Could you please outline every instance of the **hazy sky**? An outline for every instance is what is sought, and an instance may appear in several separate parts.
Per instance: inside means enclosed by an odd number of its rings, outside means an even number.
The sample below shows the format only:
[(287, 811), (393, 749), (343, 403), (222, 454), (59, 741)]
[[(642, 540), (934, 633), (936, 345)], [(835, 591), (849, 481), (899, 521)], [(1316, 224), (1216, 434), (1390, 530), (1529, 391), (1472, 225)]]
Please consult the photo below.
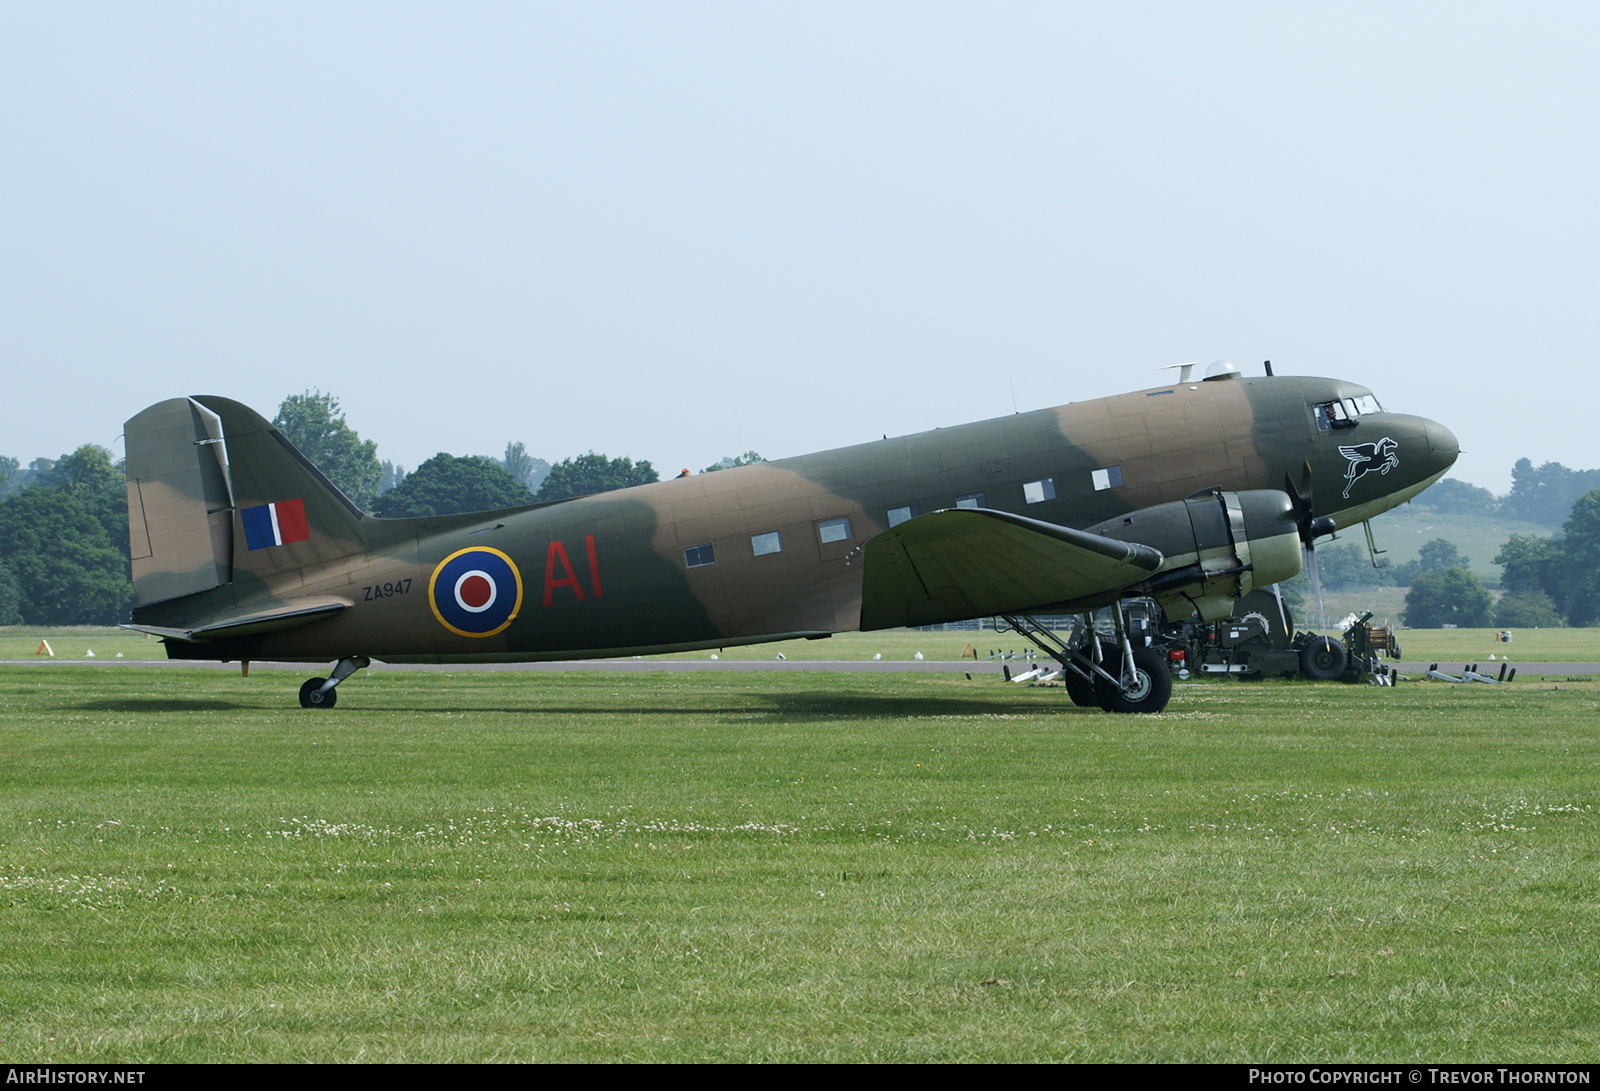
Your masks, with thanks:
[(753, 447), (771, 458), (1157, 385), (1162, 364), (1228, 358), (1245, 370), (1339, 376), (1370, 385), (1389, 409), (1423, 413), (1454, 428), (1466, 449), (1455, 475), (1504, 492), (1516, 457), (1597, 467), (1600, 64), (1600, 4), (950, 3), (84, 4), (0, 3), (0, 454), (52, 457), (86, 441), (115, 447), (125, 419), (154, 400), (190, 393), (225, 393), (271, 416), (282, 397), (316, 386), (341, 398), (352, 426), (408, 467), (437, 452), (497, 454), (513, 439), (551, 461), (588, 450), (651, 459), (665, 474)]

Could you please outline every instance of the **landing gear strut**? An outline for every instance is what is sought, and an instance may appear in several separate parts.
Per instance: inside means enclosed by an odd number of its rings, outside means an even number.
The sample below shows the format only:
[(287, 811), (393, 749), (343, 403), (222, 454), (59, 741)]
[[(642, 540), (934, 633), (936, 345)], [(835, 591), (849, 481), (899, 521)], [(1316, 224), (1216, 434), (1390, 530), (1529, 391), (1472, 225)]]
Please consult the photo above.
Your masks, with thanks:
[(357, 671), (370, 665), (371, 659), (365, 656), (344, 657), (337, 662), (328, 678), (315, 677), (308, 680), (299, 688), (299, 700), (301, 707), (311, 709), (324, 709), (334, 707), (337, 699), (336, 688), (339, 684)]
[(1111, 608), (1116, 633), (1111, 640), (1101, 641), (1095, 633), (1092, 615), (1082, 615), (1065, 639), (1030, 616), (1004, 616), (1010, 627), (1064, 667), (1063, 682), (1073, 703), (1081, 707), (1097, 706), (1114, 713), (1155, 713), (1163, 710), (1171, 698), (1172, 678), (1160, 656), (1147, 647), (1134, 647), (1129, 639), (1126, 618), (1119, 602)]
[(1098, 676), (1095, 680), (1095, 690), (1101, 707), (1110, 712), (1123, 713), (1158, 712), (1165, 708), (1170, 699), (1172, 684), (1171, 674), (1157, 653), (1146, 647), (1132, 648), (1131, 667), (1119, 649), (1107, 657), (1108, 669), (1114, 669), (1123, 679), (1115, 685)]

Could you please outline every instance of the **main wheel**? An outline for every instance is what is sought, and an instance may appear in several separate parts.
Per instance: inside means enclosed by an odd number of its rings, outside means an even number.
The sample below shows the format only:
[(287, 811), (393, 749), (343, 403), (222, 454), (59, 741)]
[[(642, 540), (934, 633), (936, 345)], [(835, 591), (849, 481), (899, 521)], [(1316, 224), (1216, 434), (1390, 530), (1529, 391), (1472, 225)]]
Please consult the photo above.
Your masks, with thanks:
[(321, 688), (328, 680), (324, 678), (310, 678), (299, 689), (299, 701), (302, 708), (319, 708), (323, 709), (335, 707), (337, 696), (337, 689), (332, 689), (322, 692)]
[[(1096, 675), (1095, 691), (1098, 702), (1106, 711), (1120, 713), (1157, 713), (1163, 710), (1170, 700), (1172, 683), (1170, 671), (1157, 653), (1148, 648), (1133, 648), (1134, 685), (1127, 691)], [(1102, 665), (1108, 673), (1120, 678), (1122, 661), (1120, 647), (1109, 646)]]
[(1077, 707), (1098, 707), (1100, 703), (1096, 695), (1094, 684), (1090, 679), (1077, 674), (1075, 670), (1067, 668), (1064, 673), (1062, 679), (1069, 697)]
[(1322, 681), (1335, 681), (1342, 677), (1347, 667), (1347, 652), (1343, 642), (1327, 636), (1316, 636), (1300, 650), (1300, 671), (1306, 678)]

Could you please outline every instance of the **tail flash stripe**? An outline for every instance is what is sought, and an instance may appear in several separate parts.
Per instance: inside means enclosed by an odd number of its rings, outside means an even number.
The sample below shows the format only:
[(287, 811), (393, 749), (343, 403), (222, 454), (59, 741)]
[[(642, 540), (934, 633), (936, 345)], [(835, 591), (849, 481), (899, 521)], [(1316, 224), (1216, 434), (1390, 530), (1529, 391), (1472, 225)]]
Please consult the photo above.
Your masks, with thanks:
[(243, 509), (240, 513), (248, 551), (308, 540), (310, 533), (302, 498)]
[(281, 542), (285, 544), (309, 540), (310, 532), (303, 501), (299, 498), (273, 504)]

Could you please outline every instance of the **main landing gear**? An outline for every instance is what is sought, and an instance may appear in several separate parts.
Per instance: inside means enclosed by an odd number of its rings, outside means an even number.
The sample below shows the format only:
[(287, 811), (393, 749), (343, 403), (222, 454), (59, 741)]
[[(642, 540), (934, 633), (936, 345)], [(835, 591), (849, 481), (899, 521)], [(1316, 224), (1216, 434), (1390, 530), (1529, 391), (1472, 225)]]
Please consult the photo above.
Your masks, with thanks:
[(336, 687), (355, 672), (370, 665), (371, 659), (365, 656), (345, 657), (336, 662), (329, 678), (314, 677), (308, 680), (299, 688), (299, 700), (301, 707), (311, 709), (323, 709), (335, 707), (336, 701)]
[(1148, 647), (1133, 646), (1120, 602), (1111, 607), (1115, 633), (1110, 639), (1097, 638), (1091, 614), (1080, 617), (1064, 639), (1057, 631), (1047, 629), (1031, 616), (1004, 616), (1012, 629), (1062, 664), (1062, 679), (1071, 701), (1081, 707), (1098, 707), (1114, 713), (1160, 713), (1171, 700), (1172, 676), (1160, 656)]

